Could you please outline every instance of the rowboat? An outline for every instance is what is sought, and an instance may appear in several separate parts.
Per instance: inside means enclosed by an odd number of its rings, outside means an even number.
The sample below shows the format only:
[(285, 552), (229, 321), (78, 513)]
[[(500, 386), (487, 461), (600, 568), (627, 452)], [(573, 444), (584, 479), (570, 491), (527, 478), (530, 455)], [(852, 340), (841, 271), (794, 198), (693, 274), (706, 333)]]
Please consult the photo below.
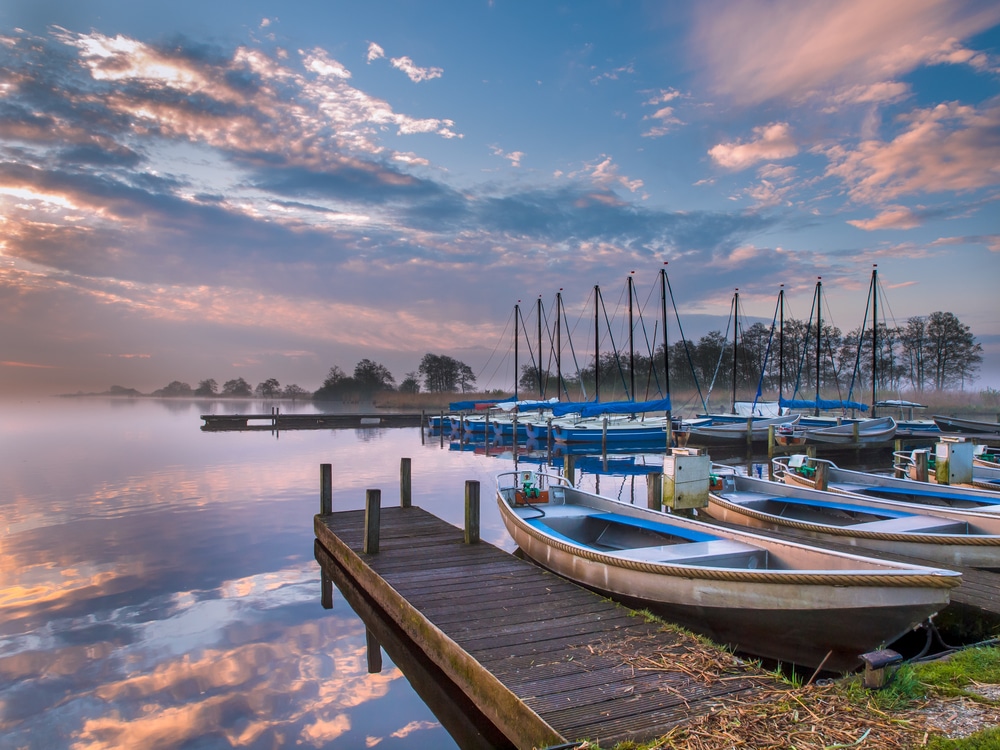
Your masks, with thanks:
[(802, 536), (805, 541), (814, 540), (854, 545), (859, 548), (893, 553), (941, 564), (991, 569), (1000, 568), (1000, 515), (995, 513), (927, 507), (923, 505), (823, 491), (741, 475), (727, 467), (717, 472), (722, 486), (710, 491), (707, 513), (716, 519), (753, 528), (785, 531)]
[(497, 476), (497, 502), (507, 531), (527, 557), (558, 574), (631, 606), (646, 608), (692, 630), (751, 654), (805, 666), (847, 671), (859, 666), (859, 654), (894, 640), (948, 604), (951, 588), (960, 583), (960, 576), (952, 571), (873, 559), (853, 554), (835, 552), (731, 529), (631, 505), (572, 487), (565, 479), (541, 471), (508, 472)]
[[(973, 487), (1000, 492), (1000, 457), (999, 452), (992, 453), (987, 445), (975, 445), (972, 457), (971, 474), (970, 481), (953, 486)], [(903, 474), (910, 479), (937, 483), (936, 456), (934, 452), (926, 448), (922, 448), (893, 452), (897, 475)]]
[(773, 426), (777, 427), (785, 425), (793, 426), (799, 421), (799, 415), (787, 415), (771, 418), (755, 419), (749, 418), (741, 422), (692, 426), (687, 431), (687, 443), (691, 445), (736, 445), (745, 444), (749, 433), (751, 442), (761, 442), (767, 440), (769, 427)]
[(793, 456), (777, 457), (772, 460), (775, 477), (786, 484), (815, 489), (817, 473), (824, 472), (826, 489), (830, 491), (886, 500), (916, 504), (929, 509), (944, 508), (972, 509), (997, 514), (1000, 518), (1000, 493), (984, 489), (944, 485), (896, 477), (889, 475), (843, 469), (827, 459), (811, 458), (798, 454)]
[(847, 444), (872, 444), (881, 443), (892, 440), (897, 428), (896, 422), (891, 416), (882, 418), (868, 419), (823, 428), (805, 429), (806, 443)]
[(1000, 434), (1000, 422), (990, 422), (938, 415), (934, 415), (933, 419), (942, 432), (957, 433), (982, 434)]

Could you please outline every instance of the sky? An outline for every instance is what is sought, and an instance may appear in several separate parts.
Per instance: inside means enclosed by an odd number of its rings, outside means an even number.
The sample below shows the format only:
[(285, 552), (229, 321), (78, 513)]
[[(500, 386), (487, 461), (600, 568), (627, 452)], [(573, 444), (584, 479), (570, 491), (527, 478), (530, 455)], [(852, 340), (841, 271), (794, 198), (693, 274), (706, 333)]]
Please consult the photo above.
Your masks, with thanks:
[(174, 381), (278, 380), (314, 391), (334, 364), (349, 373), (363, 357), (386, 365), (399, 382), (430, 352), (469, 363), (482, 387), (512, 388), (513, 309), (518, 302), (530, 331), (541, 298), (547, 326), (554, 324), (556, 294), (562, 291), (567, 335), (582, 359), (592, 327), (594, 287), (599, 285), (613, 328), (624, 318), (629, 275), (647, 331), (658, 325), (658, 273), (665, 263), (686, 338), (726, 329), (735, 290), (745, 319), (771, 321), (782, 283), (789, 316), (807, 320), (817, 278), (823, 278), (824, 319), (846, 332), (862, 326), (872, 268), (877, 263), (886, 322), (894, 326), (935, 311), (954, 312), (983, 346), (984, 364), (974, 388), (1000, 387), (1000, 3), (991, 0), (767, 0), (510, 2), (506, 0), (233, 1), (4, 0), (0, 10), (0, 391), (30, 394), (103, 391), (115, 384), (148, 392)]

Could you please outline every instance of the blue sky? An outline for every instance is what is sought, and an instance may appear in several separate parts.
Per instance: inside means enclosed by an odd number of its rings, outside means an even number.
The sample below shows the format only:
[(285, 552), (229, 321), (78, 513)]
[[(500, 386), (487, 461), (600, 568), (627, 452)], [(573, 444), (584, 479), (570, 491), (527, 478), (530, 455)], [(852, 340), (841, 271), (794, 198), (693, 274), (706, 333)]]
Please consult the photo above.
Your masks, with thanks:
[(631, 271), (641, 301), (649, 298), (665, 261), (688, 338), (724, 329), (735, 287), (745, 315), (770, 320), (780, 283), (785, 285), (790, 315), (807, 319), (816, 278), (822, 275), (828, 319), (845, 332), (861, 326), (872, 264), (878, 265), (890, 325), (943, 309), (971, 326), (987, 357), (977, 387), (1000, 385), (1000, 210), (1000, 4), (951, 0), (675, 2), (155, 2), (7, 0), (0, 8), (0, 345), (0, 382), (5, 390), (45, 393), (106, 389), (111, 383), (150, 391), (174, 380), (276, 379), (314, 390), (334, 364), (350, 372), (362, 356), (384, 363), (400, 381), (430, 351), (467, 361), (485, 386), (511, 386), (511, 364), (500, 364), (515, 302), (529, 309), (540, 296), (550, 313), (561, 288), (577, 350), (584, 350), (595, 284), (614, 315)]

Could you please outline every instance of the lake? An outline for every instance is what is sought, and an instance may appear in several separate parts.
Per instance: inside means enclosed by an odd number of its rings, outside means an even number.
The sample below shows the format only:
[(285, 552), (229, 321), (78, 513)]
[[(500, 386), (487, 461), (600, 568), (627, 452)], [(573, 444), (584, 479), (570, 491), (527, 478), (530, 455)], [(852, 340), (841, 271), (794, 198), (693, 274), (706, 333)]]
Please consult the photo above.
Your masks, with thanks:
[[(398, 503), (400, 457), (412, 459), (413, 502), (459, 527), (464, 521), (464, 482), (477, 479), (482, 485), (482, 539), (513, 550), (493, 501), (494, 474), (513, 467), (512, 461), (454, 449), (434, 438), (422, 443), (419, 428), (227, 432), (201, 432), (200, 413), (270, 412), (266, 404), (138, 399), (65, 398), (6, 401), (0, 429), (0, 530), (0, 748), (276, 748), (280, 747), (381, 748), (445, 748), (458, 746), (388, 657), (378, 675), (367, 672), (365, 625), (336, 591), (332, 610), (321, 607), (321, 574), (314, 555), (313, 515), (318, 511), (320, 463), (333, 464), (335, 509), (363, 508), (366, 488), (381, 488), (385, 505)], [(310, 403), (294, 410), (315, 411)]]

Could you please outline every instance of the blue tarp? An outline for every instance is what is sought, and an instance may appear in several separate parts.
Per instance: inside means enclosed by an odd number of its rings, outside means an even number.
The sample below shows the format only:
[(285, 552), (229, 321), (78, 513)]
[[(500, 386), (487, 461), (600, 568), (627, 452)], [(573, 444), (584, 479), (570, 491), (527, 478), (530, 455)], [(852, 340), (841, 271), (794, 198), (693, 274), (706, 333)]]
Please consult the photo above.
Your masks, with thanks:
[(820, 399), (814, 400), (793, 400), (782, 398), (779, 400), (780, 406), (799, 409), (817, 409), (825, 410), (848, 409), (855, 409), (865, 412), (869, 409), (868, 405), (858, 402)]
[(453, 402), (449, 403), (449, 410), (454, 412), (461, 411), (472, 411), (476, 409), (477, 405), (490, 405), (509, 400), (510, 399), (490, 399), (492, 400), (468, 401)]
[(563, 416), (568, 414), (577, 413), (584, 417), (596, 416), (604, 414), (629, 414), (656, 411), (669, 411), (671, 407), (669, 398), (659, 399), (659, 400), (639, 402), (631, 401), (607, 402), (567, 403), (553, 405), (552, 412), (554, 416)]

